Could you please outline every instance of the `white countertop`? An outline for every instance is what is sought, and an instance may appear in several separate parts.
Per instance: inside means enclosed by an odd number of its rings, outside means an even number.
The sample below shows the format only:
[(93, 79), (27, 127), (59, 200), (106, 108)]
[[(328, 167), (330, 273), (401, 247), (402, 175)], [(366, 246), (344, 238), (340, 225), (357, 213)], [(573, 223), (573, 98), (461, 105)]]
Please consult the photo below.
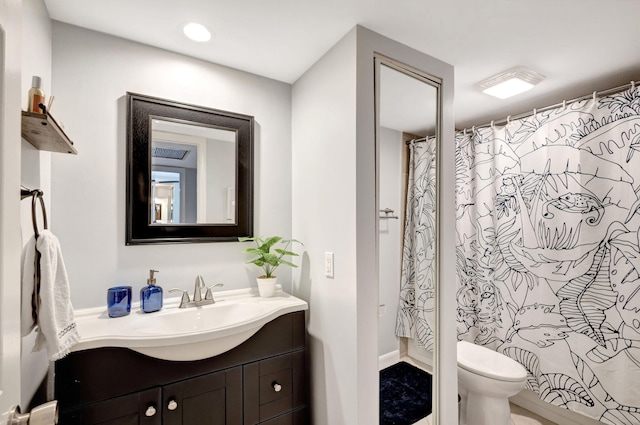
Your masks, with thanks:
[(308, 309), (308, 303), (284, 292), (278, 287), (273, 297), (263, 298), (258, 295), (257, 289), (245, 289), (214, 292), (215, 304), (197, 307), (178, 308), (180, 298), (166, 298), (162, 310), (152, 313), (145, 313), (140, 310), (139, 303), (132, 304), (131, 313), (125, 317), (109, 318), (106, 308), (95, 308), (75, 310), (76, 325), (81, 338), (71, 351), (75, 351), (103, 347), (124, 347), (154, 357), (169, 360), (195, 360), (215, 356), (231, 349), (243, 342), (254, 334), (264, 325), (282, 315)]

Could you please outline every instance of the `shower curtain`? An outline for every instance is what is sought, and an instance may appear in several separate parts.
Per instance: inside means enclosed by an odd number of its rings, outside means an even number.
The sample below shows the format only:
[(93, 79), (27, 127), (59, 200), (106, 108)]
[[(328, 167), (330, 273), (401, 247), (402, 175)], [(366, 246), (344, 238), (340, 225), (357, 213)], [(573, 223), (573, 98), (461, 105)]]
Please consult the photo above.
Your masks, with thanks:
[(434, 254), (436, 230), (435, 224), (436, 190), (436, 145), (435, 138), (431, 137), (423, 142), (412, 142), (409, 146), (410, 152), (402, 265), (400, 296), (396, 326), (396, 336), (414, 338), (421, 347), (432, 350), (435, 324), (434, 308), (435, 304), (434, 292), (435, 272)]
[(542, 400), (583, 414), (609, 424), (640, 424), (640, 91), (633, 89), (598, 99), (585, 100), (509, 123), (503, 127), (477, 129), (470, 134), (458, 134), (456, 139), (457, 299), (458, 337), (496, 350), (523, 364), (528, 371), (527, 388), (536, 392)]

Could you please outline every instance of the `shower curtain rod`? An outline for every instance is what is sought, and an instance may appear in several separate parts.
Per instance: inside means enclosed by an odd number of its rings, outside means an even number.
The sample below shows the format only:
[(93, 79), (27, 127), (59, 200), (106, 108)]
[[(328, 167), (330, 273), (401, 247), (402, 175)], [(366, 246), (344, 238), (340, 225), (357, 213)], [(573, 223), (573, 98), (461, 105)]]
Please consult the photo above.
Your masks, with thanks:
[(405, 141), (406, 146), (407, 145), (409, 145), (412, 143), (420, 143), (425, 142), (428, 138), (433, 137), (435, 137), (435, 135), (433, 136), (427, 136), (409, 140)]
[[(560, 106), (565, 107), (570, 104), (591, 98), (595, 99), (599, 96), (612, 94), (624, 91), (635, 87), (640, 84), (640, 82), (632, 81), (624, 85), (600, 91), (595, 91), (591, 94), (586, 95), (571, 99), (538, 109), (534, 109), (531, 111), (511, 116), (511, 114), (504, 119), (499, 120), (480, 125), (472, 126), (471, 131), (480, 128), (492, 127), (498, 124), (508, 124), (511, 120), (524, 118), (535, 115), (539, 112), (546, 111), (560, 107)], [(466, 133), (467, 128), (466, 127), (462, 130), (457, 130), (456, 133)]]
[[(471, 130), (482, 128), (490, 127), (501, 124), (508, 124), (511, 120), (520, 119), (534, 115), (540, 112), (546, 111), (560, 107), (560, 106), (565, 107), (570, 104), (591, 98), (595, 99), (599, 96), (612, 94), (624, 91), (632, 87), (640, 86), (640, 81), (632, 81), (624, 85), (600, 91), (595, 91), (591, 94), (557, 103), (549, 106), (523, 113), (511, 116), (511, 115), (504, 119), (496, 121), (492, 121), (488, 123), (480, 125), (472, 126)], [(429, 138), (434, 136), (427, 136), (406, 141), (405, 144), (409, 145), (412, 143), (420, 143), (425, 141)], [(466, 127), (462, 130), (458, 130), (454, 133), (466, 133), (467, 128)]]

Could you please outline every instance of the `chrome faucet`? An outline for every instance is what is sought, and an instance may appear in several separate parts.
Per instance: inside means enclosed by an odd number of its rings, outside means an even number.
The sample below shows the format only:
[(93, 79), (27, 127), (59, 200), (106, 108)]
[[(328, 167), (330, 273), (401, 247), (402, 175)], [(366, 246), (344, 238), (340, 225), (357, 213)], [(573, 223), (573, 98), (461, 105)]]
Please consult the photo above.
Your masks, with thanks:
[[(196, 279), (193, 298), (193, 302), (190, 298), (187, 290), (176, 288), (169, 289), (169, 292), (182, 292), (182, 297), (178, 308), (196, 307), (215, 303), (212, 289), (216, 287), (220, 287), (225, 286), (220, 283), (207, 287), (204, 282), (203, 278), (199, 275)], [(204, 299), (202, 296), (202, 291), (206, 289)]]

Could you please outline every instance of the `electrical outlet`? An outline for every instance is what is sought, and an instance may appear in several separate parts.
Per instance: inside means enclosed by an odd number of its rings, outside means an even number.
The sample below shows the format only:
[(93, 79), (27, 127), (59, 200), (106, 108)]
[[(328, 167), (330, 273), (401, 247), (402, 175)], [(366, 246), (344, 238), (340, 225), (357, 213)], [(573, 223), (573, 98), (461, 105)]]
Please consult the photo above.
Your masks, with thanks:
[(325, 252), (325, 262), (324, 260), (325, 276), (333, 279), (334, 275), (334, 256), (333, 252)]

